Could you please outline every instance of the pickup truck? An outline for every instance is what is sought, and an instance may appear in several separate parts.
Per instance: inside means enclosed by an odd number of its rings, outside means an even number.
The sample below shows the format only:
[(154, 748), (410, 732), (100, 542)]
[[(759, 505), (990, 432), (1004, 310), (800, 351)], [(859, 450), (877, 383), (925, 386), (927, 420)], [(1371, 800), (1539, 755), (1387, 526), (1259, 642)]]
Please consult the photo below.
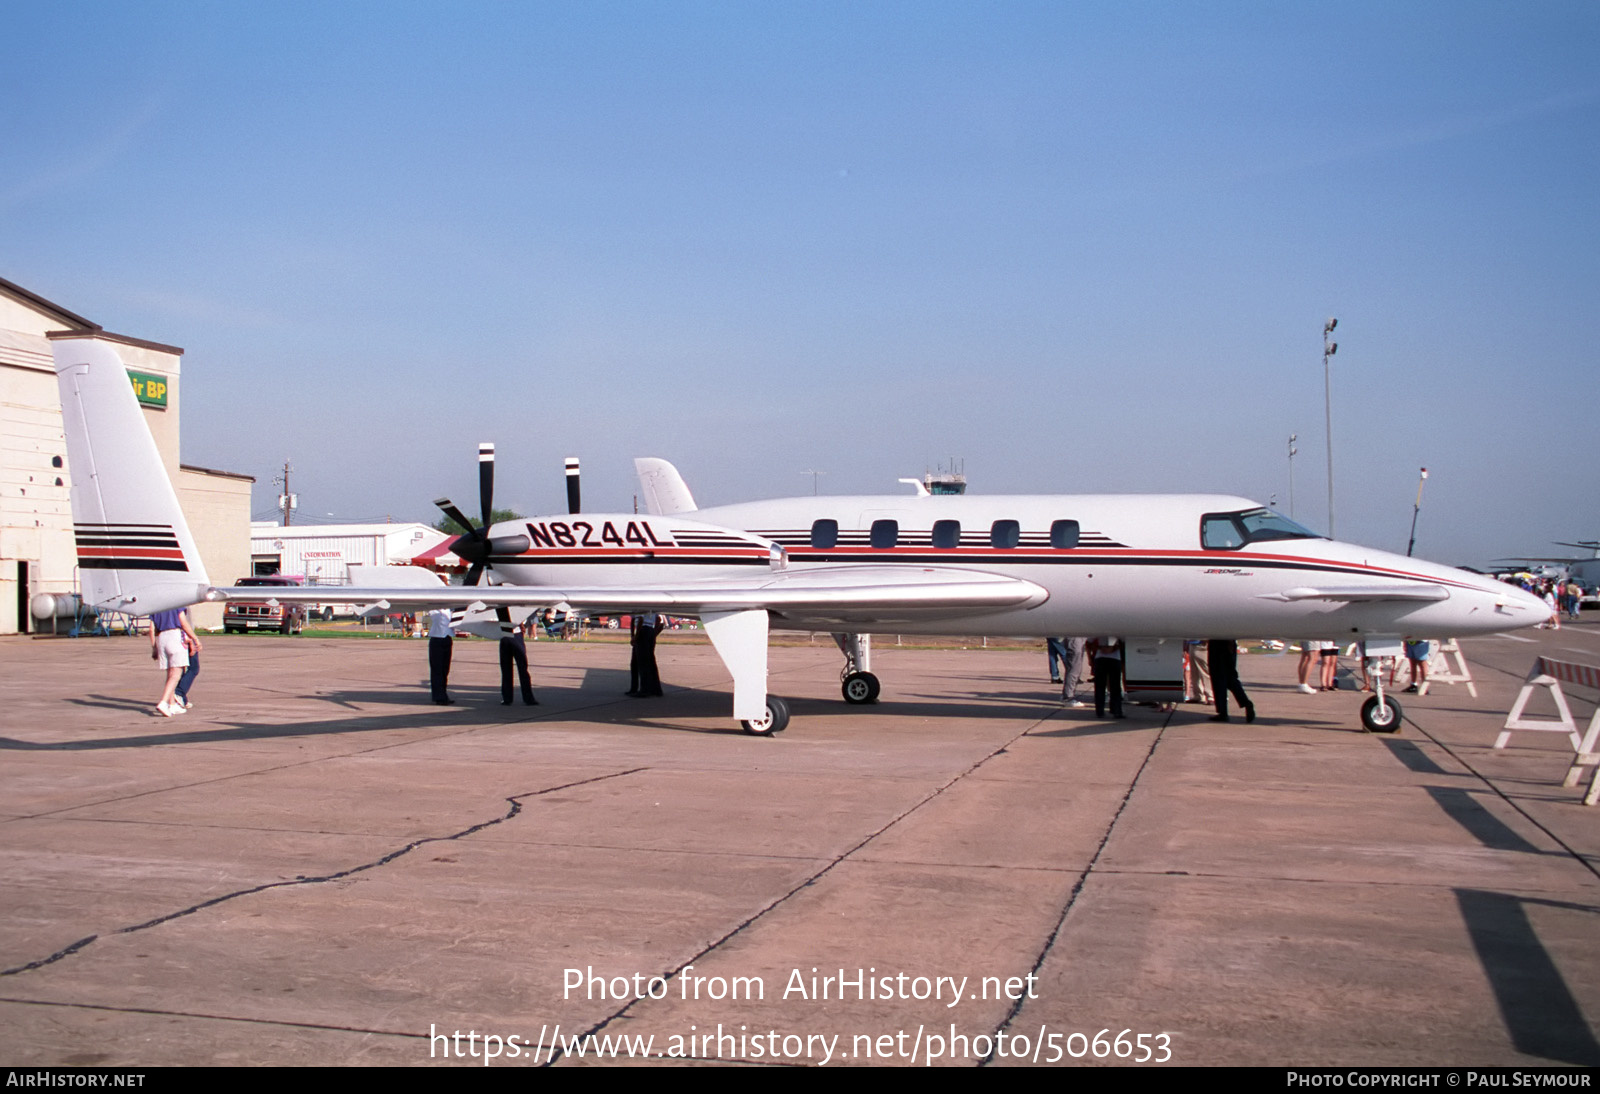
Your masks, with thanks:
[(304, 629), (305, 611), (300, 605), (268, 604), (271, 588), (296, 587), (304, 585), (304, 579), (290, 576), (273, 575), (240, 578), (235, 587), (262, 587), (264, 592), (262, 600), (230, 600), (226, 602), (224, 612), (224, 633), (230, 633), (257, 630), (276, 630), (285, 635), (299, 633)]

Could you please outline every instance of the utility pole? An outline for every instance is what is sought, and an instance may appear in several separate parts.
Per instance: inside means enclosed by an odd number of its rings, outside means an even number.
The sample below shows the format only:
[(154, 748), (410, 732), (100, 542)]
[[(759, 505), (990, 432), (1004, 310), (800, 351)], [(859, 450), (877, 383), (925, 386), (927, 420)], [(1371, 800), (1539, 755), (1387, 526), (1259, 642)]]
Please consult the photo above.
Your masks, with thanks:
[(1296, 445), (1297, 434), (1291, 434), (1288, 439), (1287, 447), (1288, 453), (1289, 487), (1289, 499), (1290, 519), (1293, 520), (1295, 515), (1294, 492), (1294, 458), (1298, 452)]
[(1333, 450), (1331, 428), (1331, 386), (1329, 362), (1331, 357), (1336, 354), (1338, 346), (1328, 338), (1337, 326), (1337, 318), (1330, 317), (1325, 323), (1323, 357), (1325, 380), (1325, 423), (1327, 454), (1328, 524), (1328, 535), (1330, 539), (1335, 538), (1334, 517), (1334, 491)]
[(828, 473), (826, 471), (806, 470), (799, 473), (808, 474), (813, 477), (813, 493), (816, 497), (818, 493), (818, 476)]
[(283, 514), (282, 527), (289, 527), (292, 522), (292, 511), (296, 499), (289, 489), (289, 477), (293, 467), (286, 458), (281, 476), (275, 476), (273, 482), (281, 484), (282, 489), (279, 499), (279, 506)]

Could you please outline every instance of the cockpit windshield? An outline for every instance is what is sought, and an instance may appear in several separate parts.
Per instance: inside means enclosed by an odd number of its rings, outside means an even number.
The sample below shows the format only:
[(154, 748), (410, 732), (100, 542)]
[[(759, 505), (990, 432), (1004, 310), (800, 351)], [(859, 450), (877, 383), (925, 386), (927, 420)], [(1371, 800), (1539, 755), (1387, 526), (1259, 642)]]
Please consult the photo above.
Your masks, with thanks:
[(1250, 544), (1278, 540), (1310, 538), (1323, 538), (1269, 508), (1257, 508), (1240, 512), (1207, 514), (1202, 517), (1201, 526), (1202, 547), (1209, 550), (1223, 550), (1238, 549)]

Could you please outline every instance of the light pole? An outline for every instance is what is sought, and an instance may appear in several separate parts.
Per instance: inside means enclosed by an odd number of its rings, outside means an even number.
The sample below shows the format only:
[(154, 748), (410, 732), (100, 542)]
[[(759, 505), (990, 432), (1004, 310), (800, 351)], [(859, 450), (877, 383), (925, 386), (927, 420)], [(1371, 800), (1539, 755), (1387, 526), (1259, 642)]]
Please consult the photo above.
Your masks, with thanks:
[(1323, 355), (1325, 379), (1325, 424), (1327, 456), (1328, 520), (1328, 534), (1330, 539), (1334, 538), (1334, 492), (1333, 451), (1331, 431), (1331, 386), (1329, 360), (1337, 351), (1337, 343), (1330, 341), (1329, 337), (1337, 325), (1337, 319), (1330, 317), (1326, 322), (1324, 328), (1324, 350)]
[(1423, 488), (1428, 476), (1427, 468), (1423, 467), (1420, 472), (1419, 486), (1414, 509), (1413, 520), (1411, 528), (1410, 540), (1408, 544), (1407, 557), (1411, 557), (1414, 548), (1416, 527), (1422, 498)]
[(1296, 445), (1297, 434), (1290, 434), (1287, 447), (1288, 455), (1289, 483), (1289, 498), (1290, 520), (1294, 519), (1295, 510), (1294, 501), (1294, 486), (1293, 461), (1298, 452)]

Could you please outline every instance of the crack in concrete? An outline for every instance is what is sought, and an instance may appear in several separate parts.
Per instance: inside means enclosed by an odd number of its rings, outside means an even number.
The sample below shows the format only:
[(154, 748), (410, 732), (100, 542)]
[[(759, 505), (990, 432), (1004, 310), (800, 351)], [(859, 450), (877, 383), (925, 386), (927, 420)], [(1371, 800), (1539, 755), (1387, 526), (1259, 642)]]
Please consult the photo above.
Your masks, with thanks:
[[(510, 820), (522, 812), (522, 801), (562, 790), (634, 774), (648, 769), (639, 767), (510, 796), (505, 799), (511, 805), (503, 815), (476, 824), (450, 835), (419, 838), (373, 861), (329, 874), (311, 877), (301, 876), (292, 880), (267, 883), (224, 894), (138, 924), (122, 927), (110, 932), (108, 937), (139, 932), (242, 897), (276, 889), (331, 882), (386, 865), (420, 847), (434, 843), (455, 841)], [(16, 967), (0, 970), (0, 976), (13, 976), (48, 966), (80, 952), (102, 937), (97, 934), (85, 937), (48, 956)]]
[[(1094, 854), (1079, 875), (1063, 906), (1060, 914), (1030, 970), (1030, 975), (1037, 975), (1059, 937), (1068, 916), (1091, 874), (1096, 873), (1096, 865), (1102, 856), (1117, 825), (1165, 734), (1177, 710), (1175, 705), (1161, 726), (1103, 834)], [(1026, 996), (1014, 1001), (1008, 1013), (995, 1030), (990, 1042), (994, 1045), (989, 1054), (980, 1059), (977, 1066), (986, 1067), (992, 1063), (999, 1046), (998, 1035), (1012, 1026), (1025, 1002)]]
[(398, 1037), (413, 1040), (426, 1040), (430, 1034), (420, 1032), (387, 1030), (303, 1021), (183, 1011), (149, 1007), (123, 1006), (67, 1001), (30, 999), (19, 997), (0, 996), (0, 1003), (24, 1006), (35, 1006), (167, 1017), (188, 1018), (295, 1029), (304, 1029), (346, 1033), (368, 1036)]
[[(1061, 713), (1060, 708), (1033, 722), (962, 771), (844, 851), (834, 857), (818, 870), (677, 965), (660, 974), (661, 979), (669, 981), (685, 968), (692, 966), (804, 890), (810, 888), (835, 868), (917, 811), (943, 794), (997, 756), (1005, 754), (1009, 748), (1038, 727)], [(629, 1017), (629, 1013), (640, 1000), (635, 998), (576, 1037), (579, 1041), (600, 1033), (614, 1022)], [(562, 1050), (538, 1066), (550, 1067), (570, 1054)], [(721, 1062), (753, 1062), (725, 1060)]]

